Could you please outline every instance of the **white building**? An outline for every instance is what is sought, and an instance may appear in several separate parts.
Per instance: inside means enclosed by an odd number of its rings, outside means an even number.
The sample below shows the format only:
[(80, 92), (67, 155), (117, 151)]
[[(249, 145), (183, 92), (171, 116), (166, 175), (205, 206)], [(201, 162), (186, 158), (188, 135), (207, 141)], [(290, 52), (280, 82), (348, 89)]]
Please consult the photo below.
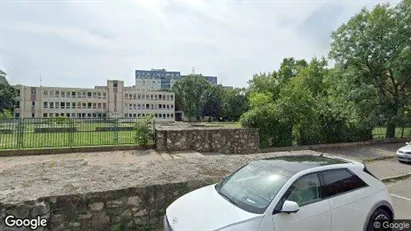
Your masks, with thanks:
[(174, 105), (175, 100), (173, 92), (152, 91), (143, 91), (134, 87), (124, 87), (124, 81), (114, 80), (107, 80), (107, 86), (97, 86), (90, 89), (80, 88), (42, 87), (34, 87), (18, 85), (14, 86), (18, 91), (17, 99), (18, 103), (14, 111), (15, 118), (45, 118), (54, 117), (87, 118), (112, 117), (117, 118), (144, 118), (151, 114), (159, 121), (174, 121), (175, 110)]

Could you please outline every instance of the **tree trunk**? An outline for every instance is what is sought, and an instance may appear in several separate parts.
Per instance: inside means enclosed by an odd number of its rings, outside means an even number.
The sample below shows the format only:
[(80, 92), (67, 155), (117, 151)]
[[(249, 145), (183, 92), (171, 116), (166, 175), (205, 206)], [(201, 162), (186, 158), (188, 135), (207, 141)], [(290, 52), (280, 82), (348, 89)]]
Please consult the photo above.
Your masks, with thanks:
[(390, 121), (387, 125), (386, 132), (386, 138), (395, 138), (395, 127), (396, 129), (395, 123), (391, 122)]

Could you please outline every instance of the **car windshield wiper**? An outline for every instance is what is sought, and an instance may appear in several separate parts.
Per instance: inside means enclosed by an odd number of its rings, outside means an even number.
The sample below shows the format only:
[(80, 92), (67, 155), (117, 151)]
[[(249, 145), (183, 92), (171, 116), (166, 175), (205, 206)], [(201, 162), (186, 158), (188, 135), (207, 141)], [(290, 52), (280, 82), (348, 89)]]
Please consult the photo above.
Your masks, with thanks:
[(221, 192), (221, 188), (218, 190), (216, 191), (223, 197), (229, 201), (229, 202), (238, 207), (238, 204), (233, 200), (226, 195)]

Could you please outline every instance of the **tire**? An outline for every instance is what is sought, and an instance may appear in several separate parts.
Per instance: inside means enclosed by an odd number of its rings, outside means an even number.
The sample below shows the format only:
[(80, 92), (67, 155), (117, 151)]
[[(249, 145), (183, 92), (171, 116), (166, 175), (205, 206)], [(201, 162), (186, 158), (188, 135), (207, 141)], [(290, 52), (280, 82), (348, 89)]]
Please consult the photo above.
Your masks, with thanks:
[(371, 216), (367, 226), (367, 231), (391, 231), (391, 229), (389, 229), (383, 228), (383, 222), (386, 221), (392, 222), (393, 219), (390, 213), (385, 210), (381, 208), (376, 209), (374, 212)]

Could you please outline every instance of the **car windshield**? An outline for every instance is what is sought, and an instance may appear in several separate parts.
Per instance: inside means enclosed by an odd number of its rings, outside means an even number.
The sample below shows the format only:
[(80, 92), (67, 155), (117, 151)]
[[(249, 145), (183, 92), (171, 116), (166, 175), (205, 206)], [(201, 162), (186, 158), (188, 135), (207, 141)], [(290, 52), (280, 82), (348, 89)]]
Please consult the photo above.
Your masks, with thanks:
[(288, 177), (279, 174), (274, 171), (268, 170), (260, 166), (250, 164), (243, 167), (229, 176), (216, 186), (217, 192), (226, 199), (238, 207), (246, 211), (260, 214), (264, 213), (271, 202), (288, 179)]

